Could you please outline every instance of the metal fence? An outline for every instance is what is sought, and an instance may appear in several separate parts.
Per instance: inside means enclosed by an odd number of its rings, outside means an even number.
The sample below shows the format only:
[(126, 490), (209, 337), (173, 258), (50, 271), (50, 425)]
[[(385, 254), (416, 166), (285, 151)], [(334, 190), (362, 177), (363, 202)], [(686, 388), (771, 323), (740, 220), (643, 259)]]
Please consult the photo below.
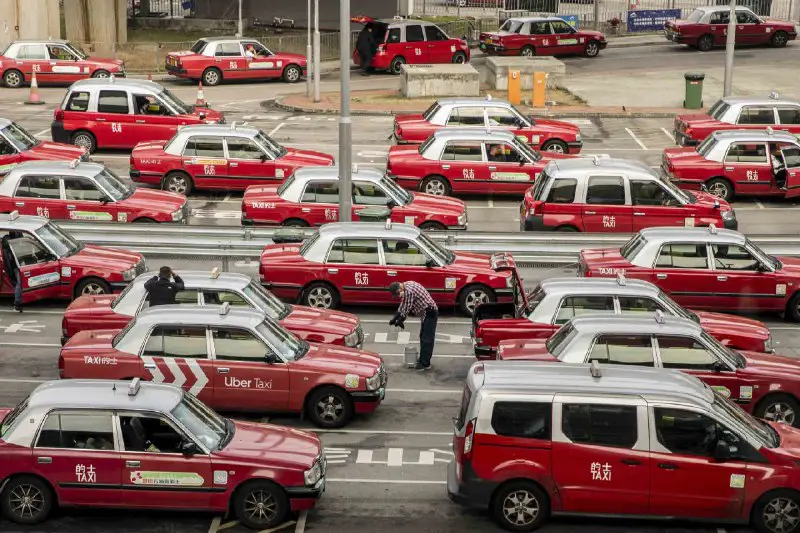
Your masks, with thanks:
[(134, 17), (145, 16), (161, 18), (181, 18), (193, 16), (194, 2), (190, 0), (149, 0), (149, 14), (143, 12), (142, 0), (128, 0), (128, 17)]

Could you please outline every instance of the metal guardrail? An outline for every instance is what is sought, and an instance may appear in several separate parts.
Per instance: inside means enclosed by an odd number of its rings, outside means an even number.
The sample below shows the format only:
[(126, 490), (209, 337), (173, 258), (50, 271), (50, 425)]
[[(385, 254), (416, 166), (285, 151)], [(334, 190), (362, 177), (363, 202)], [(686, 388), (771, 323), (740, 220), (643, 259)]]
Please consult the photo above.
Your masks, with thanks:
[[(77, 239), (87, 243), (133, 250), (150, 256), (210, 259), (221, 259), (226, 269), (231, 258), (257, 259), (266, 245), (273, 243), (272, 237), (277, 228), (271, 227), (221, 226), (191, 226), (160, 224), (137, 224), (133, 225), (63, 222), (58, 225)], [(569, 233), (534, 233), (528, 232), (510, 233), (488, 232), (428, 232), (428, 236), (454, 251), (483, 253), (490, 254), (500, 252), (511, 253), (520, 266), (557, 265), (575, 263), (582, 248), (620, 247), (632, 236), (628, 234)], [(800, 236), (750, 235), (750, 239), (769, 254), (800, 257)], [(304, 234), (309, 237), (315, 230), (307, 229)]]

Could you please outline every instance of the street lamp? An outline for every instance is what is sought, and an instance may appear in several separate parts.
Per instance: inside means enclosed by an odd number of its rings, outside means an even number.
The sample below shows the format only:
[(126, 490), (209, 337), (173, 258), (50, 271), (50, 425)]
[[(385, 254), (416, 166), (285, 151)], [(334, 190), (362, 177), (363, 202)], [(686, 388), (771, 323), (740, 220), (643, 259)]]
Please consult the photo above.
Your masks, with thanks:
[(307, 0), (307, 46), (306, 50), (307, 70), (307, 97), (310, 98), (312, 93), (312, 87), (311, 72), (309, 72), (312, 67), (312, 52), (311, 29), (311, 0)]
[(238, 3), (238, 37), (241, 38), (243, 37), (243, 27), (242, 10), (242, 6), (243, 0), (239, 0)]
[(321, 50), (319, 24), (319, 0), (314, 0), (314, 10), (315, 8), (314, 22), (315, 26), (314, 31), (313, 57), (314, 63), (313, 67), (314, 87), (314, 102), (320, 102), (320, 62)]
[(735, 44), (736, 26), (737, 23), (735, 5), (735, 0), (730, 0), (730, 18), (727, 29), (726, 50), (724, 78), (724, 84), (723, 97), (730, 96), (732, 91), (732, 82)]
[(341, 80), (340, 101), (341, 106), (339, 128), (339, 159), (338, 163), (340, 176), (339, 199), (339, 221), (351, 222), (352, 198), (351, 184), (352, 172), (352, 128), (350, 112), (350, 0), (340, 0), (340, 76)]

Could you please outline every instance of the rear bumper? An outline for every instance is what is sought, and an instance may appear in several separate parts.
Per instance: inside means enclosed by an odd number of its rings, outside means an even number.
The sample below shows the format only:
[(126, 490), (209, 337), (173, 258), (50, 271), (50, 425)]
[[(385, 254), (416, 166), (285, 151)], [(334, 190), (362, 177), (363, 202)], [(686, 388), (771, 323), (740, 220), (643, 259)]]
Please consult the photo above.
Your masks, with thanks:
[(474, 353), (477, 359), (482, 360), (495, 360), (495, 351), (492, 347), (484, 345), (479, 345), (475, 344), (474, 347)]
[(129, 170), (129, 177), (133, 180), (135, 181), (141, 177), (141, 171), (137, 170)]
[(51, 136), (54, 142), (60, 143), (69, 144), (70, 140), (71, 132), (65, 129), (63, 122), (54, 120), (51, 124)]
[(531, 215), (520, 219), (520, 231), (552, 231), (554, 228), (544, 225), (544, 215)]
[(685, 44), (687, 41), (686, 37), (680, 34), (666, 30), (665, 29), (664, 33), (666, 40), (672, 42), (681, 44)]
[(581, 149), (582, 149), (583, 143), (582, 141), (573, 141), (575, 142), (571, 142), (567, 143), (568, 149), (568, 153), (571, 154), (576, 154), (580, 153)]
[(686, 134), (685, 132), (673, 131), (673, 136), (676, 144), (680, 146), (695, 146), (699, 144), (699, 141)]
[(165, 64), (165, 69), (168, 74), (175, 76), (184, 77), (188, 74), (186, 69), (177, 67), (169, 64)]
[(447, 468), (447, 493), (450, 500), (455, 503), (466, 507), (484, 509), (488, 509), (491, 502), (491, 496), (498, 485), (495, 483), (474, 479), (469, 479), (475, 477), (470, 465), (468, 463), (464, 465), (462, 475), (462, 482), (459, 481), (456, 471), (456, 459), (450, 461)]

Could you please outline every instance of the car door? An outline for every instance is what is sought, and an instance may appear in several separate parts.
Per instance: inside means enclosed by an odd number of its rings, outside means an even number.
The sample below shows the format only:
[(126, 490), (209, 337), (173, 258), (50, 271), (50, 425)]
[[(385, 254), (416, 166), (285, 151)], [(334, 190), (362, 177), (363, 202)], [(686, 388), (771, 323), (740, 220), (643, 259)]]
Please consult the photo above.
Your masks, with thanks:
[(47, 48), (49, 59), (50, 68), (53, 73), (54, 78), (57, 77), (58, 81), (68, 82), (72, 82), (89, 77), (91, 73), (88, 66), (83, 66), (81, 60), (70, 51), (67, 47), (57, 44), (48, 44)]
[(637, 232), (645, 228), (663, 226), (676, 226), (695, 227), (695, 219), (693, 211), (687, 207), (658, 181), (630, 179), (629, 184), (633, 208), (632, 219), (632, 232)]
[(425, 41), (425, 37), (422, 24), (407, 24), (405, 27), (405, 42), (403, 46), (403, 54), (408, 64), (426, 64), (430, 62), (430, 55), (427, 42)]
[(54, 73), (50, 64), (49, 57), (46, 46), (40, 43), (20, 44), (17, 54), (16, 61), (16, 67), (21, 69), (24, 75), (26, 80), (30, 81), (34, 72), (36, 73), (38, 82), (51, 83), (67, 81), (59, 75)]
[(724, 45), (726, 40), (727, 29), (730, 18), (730, 11), (728, 10), (711, 13), (709, 19), (710, 31), (714, 38), (714, 45)]
[(781, 188), (785, 189), (785, 197), (790, 198), (797, 197), (800, 193), (800, 147), (797, 146), (782, 149), (782, 155), (786, 169), (785, 176), (785, 182), (776, 184)]
[(638, 422), (645, 419), (645, 404), (643, 400), (618, 398), (605, 400), (560, 394), (556, 394), (554, 401), (553, 441), (551, 445), (552, 475), (561, 500), (561, 508), (564, 512), (630, 515), (648, 514), (648, 496), (650, 488), (649, 467), (649, 453), (647, 449), (647, 426)]
[(214, 56), (215, 64), (221, 71), (224, 79), (242, 79), (249, 76), (248, 69), (248, 60), (245, 56), (239, 41), (226, 41), (218, 44)]
[[(488, 166), (485, 160), (483, 143), (479, 141), (456, 141), (447, 141), (439, 162), (441, 175), (447, 179), (453, 194), (467, 193), (471, 194), (485, 191), (489, 178)], [(435, 184), (429, 184), (423, 187), (423, 192), (443, 194), (446, 192), (430, 189)], [(483, 119), (481, 109), (481, 121)]]
[(43, 299), (60, 297), (61, 291), (61, 276), (60, 261), (37, 239), (32, 234), (24, 233), (21, 237), (8, 239), (9, 245), (17, 263), (22, 281), (22, 303), (27, 303)]
[(172, 112), (158, 97), (150, 93), (142, 92), (131, 92), (133, 107), (136, 142), (144, 142), (171, 138), (175, 128)]
[(67, 215), (70, 220), (96, 221), (112, 222), (117, 220), (118, 205), (110, 199), (106, 192), (99, 189), (96, 183), (88, 178), (75, 176), (63, 176), (64, 195)]
[(320, 226), (327, 223), (338, 221), (339, 201), (339, 180), (314, 180), (307, 183), (304, 191), (301, 195), (300, 203), (295, 209), (300, 212), (293, 212), (289, 214), (289, 218), (297, 218), (313, 226)]
[(382, 239), (382, 245), (388, 283), (414, 281), (426, 288), (438, 305), (454, 302), (457, 291), (464, 285), (465, 280), (462, 276), (455, 274), (449, 275), (444, 268), (438, 265), (428, 253), (413, 241), (405, 239)]
[(189, 139), (184, 147), (182, 157), (184, 169), (191, 175), (195, 187), (202, 188), (228, 190), (228, 163), (224, 146), (224, 141), (222, 137), (198, 136)]
[(367, 238), (342, 238), (334, 241), (330, 249), (321, 273), (320, 277), (329, 282), (339, 291), (342, 303), (348, 304), (373, 303), (386, 303), (388, 296), (388, 280), (385, 267), (381, 264), (377, 239)]
[(97, 115), (94, 119), (94, 126), (92, 130), (97, 142), (97, 147), (108, 148), (131, 148), (136, 145), (140, 136), (138, 132), (143, 125), (135, 123), (135, 115), (131, 113), (132, 108), (130, 94), (125, 90), (99, 90), (97, 98)]
[(47, 414), (32, 449), (32, 469), (34, 474), (43, 478), (58, 491), (58, 504), (70, 506), (115, 506), (122, 503), (119, 490), (122, 473), (121, 456), (115, 441), (111, 411), (99, 410), (78, 410), (56, 409)]
[(655, 262), (652, 277), (650, 281), (672, 296), (674, 300), (684, 307), (695, 308), (716, 308), (713, 279), (714, 274), (709, 265), (709, 255), (706, 243), (688, 242), (673, 242), (663, 244), (660, 249)]
[(21, 177), (14, 195), (14, 209), (18, 210), (20, 214), (26, 215), (41, 216), (56, 220), (66, 219), (68, 215), (62, 196), (60, 176), (25, 175)]
[[(656, 516), (669, 516), (712, 519), (733, 518), (740, 515), (744, 501), (747, 464), (742, 458), (749, 454), (758, 455), (744, 439), (737, 438), (736, 434), (704, 413), (689, 408), (655, 407), (648, 409), (653, 429), (650, 433), (651, 444), (650, 481), (650, 503), (649, 514)], [(730, 460), (718, 461), (713, 457), (718, 435), (724, 437), (735, 452)]]
[(244, 48), (247, 70), (245, 77), (249, 79), (273, 79), (281, 77), (285, 65), (279, 60), (274, 59), (272, 53), (260, 43), (256, 41), (245, 41), (241, 43)]
[(759, 311), (783, 311), (787, 290), (785, 284), (779, 285), (775, 273), (743, 245), (715, 243), (710, 246), (715, 274), (711, 281), (714, 287), (714, 303), (717, 308), (732, 312)]
[[(359, 211), (365, 208), (378, 208), (383, 207), (391, 210), (390, 205), (393, 201), (381, 187), (375, 183), (364, 181), (354, 181), (352, 184), (352, 220), (356, 221), (360, 220)], [(405, 223), (417, 225), (413, 216), (407, 220), (390, 217), (395, 222)]]
[(800, 133), (800, 105), (778, 105), (776, 108), (780, 130), (786, 130), (796, 135)]
[[(530, 22), (530, 35), (535, 55), (545, 56), (554, 54), (556, 47), (556, 41), (552, 33), (552, 30), (549, 22), (544, 20)], [(520, 43), (523, 49), (526, 43)]]
[(240, 137), (226, 137), (228, 168), (228, 188), (234, 190), (245, 190), (249, 185), (258, 184), (278, 184), (284, 181), (284, 177), (276, 178), (276, 165), (271, 155), (267, 153), (251, 139)]
[[(117, 418), (124, 448), (121, 452), (122, 470), (120, 496), (126, 507), (164, 509), (205, 509), (211, 504), (213, 481), (212, 464), (209, 456), (198, 445), (196, 440), (163, 414), (146, 411), (118, 411)], [(190, 403), (184, 400), (173, 411), (173, 415), (189, 424), (198, 419), (206, 420), (201, 413), (191, 411)], [(184, 446), (188, 443), (195, 444), (194, 453), (184, 453)]]
[(456, 50), (454, 43), (441, 29), (431, 24), (427, 24), (423, 26), (425, 33), (426, 45), (428, 56), (428, 62), (433, 64), (442, 63), (451, 63)]
[(285, 411), (288, 406), (290, 394), (290, 384), (288, 363), (277, 356), (274, 348), (269, 346), (249, 329), (232, 327), (213, 327), (211, 331), (214, 350), (214, 371), (213, 381), (216, 409), (240, 411), (244, 410), (268, 412)]
[[(85, 129), (93, 133), (98, 124), (96, 119), (100, 118), (94, 106), (90, 110), (90, 93), (87, 91), (82, 91), (72, 90), (66, 100), (66, 103), (62, 106), (61, 111), (63, 114), (63, 127), (69, 132)], [(67, 134), (64, 142), (74, 142)], [(89, 148), (84, 142), (80, 145)]]
[(575, 30), (566, 22), (562, 20), (552, 20), (550, 23), (555, 41), (555, 48), (554, 55), (569, 55), (582, 53), (585, 44), (580, 42)]
[(583, 231), (593, 232), (632, 233), (633, 208), (626, 199), (626, 186), (623, 176), (605, 175), (595, 175), (588, 178), (585, 202), (582, 206), (582, 213)]
[(18, 150), (6, 139), (0, 136), (0, 178), (4, 175), (20, 162), (22, 158)]
[(737, 22), (736, 31), (736, 44), (743, 44), (748, 45), (768, 43), (771, 37), (771, 33), (767, 31), (759, 18), (753, 13), (748, 10), (738, 9), (736, 11)]
[(517, 194), (522, 195), (534, 182), (535, 174), (533, 170), (533, 166), (523, 154), (512, 144), (504, 142), (487, 142), (484, 149), (488, 160), (488, 171), (490, 183), (489, 192), (504, 194)]
[(733, 181), (736, 193), (742, 195), (751, 195), (766, 194), (771, 191), (773, 180), (773, 168), (768, 158), (767, 145), (761, 142), (732, 142), (729, 147), (724, 160), (724, 167), (726, 176)]

